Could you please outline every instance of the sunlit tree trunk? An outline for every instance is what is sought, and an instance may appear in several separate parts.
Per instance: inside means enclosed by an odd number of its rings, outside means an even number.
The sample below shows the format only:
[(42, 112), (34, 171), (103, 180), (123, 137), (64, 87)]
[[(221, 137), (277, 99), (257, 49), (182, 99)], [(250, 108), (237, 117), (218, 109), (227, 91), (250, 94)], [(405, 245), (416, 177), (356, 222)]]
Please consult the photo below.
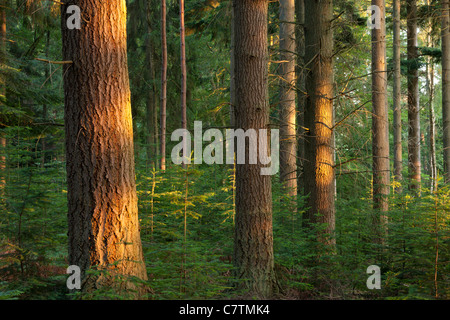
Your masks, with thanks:
[(449, 13), (450, 7), (450, 2), (447, 0), (442, 0), (441, 42), (442, 48), (442, 107), (443, 127), (444, 171), (444, 175), (446, 183), (450, 182), (450, 33), (449, 29), (450, 25), (450, 17)]
[(390, 171), (389, 148), (389, 126), (387, 96), (386, 40), (385, 23), (385, 0), (372, 0), (372, 5), (377, 6), (380, 10), (380, 28), (372, 28), (372, 128), (372, 143), (373, 165), (373, 205), (374, 209), (379, 211), (381, 214), (375, 222), (376, 225), (381, 225), (381, 228), (385, 228), (386, 218), (385, 214), (388, 210), (388, 198), (390, 187)]
[[(66, 14), (68, 4), (62, 5), (62, 31), (63, 59), (74, 63), (64, 65), (64, 86), (67, 174), (68, 187), (69, 263), (80, 267), (83, 275), (83, 290), (90, 291), (99, 288), (113, 288), (120, 291), (137, 288), (128, 278), (123, 281), (114, 281), (115, 276), (133, 276), (146, 281), (147, 277), (140, 237), (135, 177), (133, 143), (133, 134), (127, 61), (126, 24), (126, 8), (124, 0), (98, 1), (79, 0), (69, 3), (79, 6), (83, 17), (80, 30), (67, 28), (66, 21), (70, 15)], [(89, 275), (85, 273), (88, 268), (107, 270), (109, 274), (105, 273)], [(139, 289), (137, 295), (144, 291)]]
[(304, 134), (305, 132), (304, 127), (305, 91), (305, 79), (304, 62), (305, 48), (304, 25), (304, 0), (295, 0), (296, 24), (295, 32), (296, 42), (296, 51), (297, 55), (296, 70), (297, 115), (297, 169), (297, 188), (298, 194), (302, 194), (304, 190), (303, 184), (304, 172), (303, 168), (305, 159), (304, 146)]
[[(235, 230), (234, 265), (239, 288), (243, 289), (251, 295), (262, 297), (270, 297), (273, 291), (275, 281), (273, 247), (272, 216), (271, 176), (261, 174), (260, 170), (263, 164), (249, 164), (247, 155), (246, 164), (236, 164), (236, 207)], [(268, 80), (268, 45), (267, 41), (268, 23), (268, 0), (241, 0), (233, 2), (235, 29), (235, 49), (236, 127), (245, 131), (249, 129), (268, 129), (269, 121)]]
[[(297, 155), (296, 136), (296, 103), (295, 84), (296, 80), (295, 69), (295, 8), (294, 0), (280, 0), (280, 30), (279, 34), (280, 42), (280, 140), (280, 178), (281, 182), (285, 188), (286, 194), (290, 196), (295, 200), (297, 193), (297, 164), (296, 159)], [(292, 206), (292, 210), (296, 210), (296, 200)]]
[(427, 76), (427, 87), (429, 110), (429, 131), (430, 169), (430, 175), (431, 181), (430, 188), (431, 192), (436, 191), (437, 185), (437, 167), (436, 162), (435, 127), (435, 123), (434, 98), (434, 64), (432, 58), (428, 58), (426, 70)]
[(323, 1), (305, 1), (305, 59), (308, 63), (306, 74), (306, 89), (307, 95), (305, 109), (305, 126), (307, 131), (305, 135), (305, 193), (309, 195), (307, 212), (305, 217), (307, 224), (312, 223), (326, 224), (326, 228), (318, 236), (320, 241), (329, 244), (334, 244), (334, 237), (327, 239), (328, 235), (332, 235), (335, 228), (335, 199), (334, 176), (333, 121), (333, 31), (332, 27), (333, 11), (333, 4), (331, 0)]
[(161, 0), (161, 78), (160, 119), (160, 153), (161, 157), (160, 162), (160, 168), (163, 172), (166, 167), (166, 115), (167, 93), (167, 46), (166, 23), (166, 0)]
[(417, 7), (416, 0), (407, 0), (407, 55), (409, 63), (408, 66), (408, 124), (409, 128), (408, 143), (408, 154), (409, 184), (409, 190), (419, 190), (421, 181), (420, 139), (420, 120), (419, 97), (419, 86), (418, 69), (415, 63), (411, 63), (418, 58), (417, 39)]
[[(400, 15), (400, 0), (393, 0), (393, 18), (394, 22), (393, 33), (393, 60), (394, 64), (393, 81), (393, 128), (394, 150), (394, 181), (401, 183), (402, 181), (402, 172), (403, 168), (402, 159), (402, 122), (401, 115), (402, 111), (401, 104), (401, 51), (400, 28), (401, 24)], [(400, 185), (394, 189), (401, 194), (402, 189)]]

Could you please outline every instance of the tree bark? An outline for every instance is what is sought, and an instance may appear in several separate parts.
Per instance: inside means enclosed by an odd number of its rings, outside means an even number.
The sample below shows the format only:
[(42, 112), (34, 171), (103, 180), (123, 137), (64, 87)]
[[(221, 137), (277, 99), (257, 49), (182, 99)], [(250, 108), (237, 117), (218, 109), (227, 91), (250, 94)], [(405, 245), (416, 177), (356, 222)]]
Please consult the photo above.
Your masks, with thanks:
[(387, 102), (387, 84), (386, 51), (385, 11), (385, 0), (372, 0), (372, 5), (377, 6), (380, 10), (380, 28), (373, 28), (372, 31), (372, 124), (372, 143), (373, 165), (373, 205), (374, 209), (380, 212), (381, 216), (375, 221), (377, 226), (381, 224), (384, 229), (385, 227), (386, 218), (385, 214), (388, 210), (388, 198), (390, 187), (390, 172), (389, 149), (389, 124)]
[[(235, 275), (238, 280), (238, 287), (247, 291), (249, 295), (261, 297), (270, 297), (275, 287), (272, 222), (271, 176), (261, 174), (262, 163), (248, 164), (248, 155), (245, 164), (236, 164), (236, 205), (234, 259)], [(268, 129), (269, 123), (268, 78), (268, 46), (267, 41), (268, 23), (268, 0), (241, 0), (233, 2), (235, 29), (235, 52), (236, 120), (236, 127), (244, 130), (253, 129)], [(246, 155), (249, 149), (247, 144)]]
[(317, 223), (326, 224), (325, 230), (318, 234), (319, 241), (333, 245), (335, 241), (332, 235), (335, 228), (335, 195), (334, 180), (333, 115), (333, 33), (332, 29), (333, 9), (332, 0), (322, 1), (305, 1), (305, 59), (308, 63), (306, 67), (306, 90), (307, 94), (305, 108), (305, 126), (307, 131), (305, 135), (305, 154), (306, 158), (304, 171), (305, 179), (305, 194), (309, 193), (308, 208), (305, 218), (306, 225)]
[[(400, 29), (401, 25), (400, 14), (400, 0), (394, 0), (393, 5), (393, 18), (394, 22), (393, 35), (393, 59), (394, 63), (393, 86), (393, 128), (394, 150), (394, 180), (399, 183), (401, 183), (403, 178), (402, 175), (403, 168), (402, 159), (402, 122), (401, 115), (402, 111), (401, 104), (401, 52)], [(401, 185), (395, 187), (396, 192), (401, 193), (402, 189)]]
[(158, 135), (157, 104), (157, 90), (154, 82), (155, 76), (154, 49), (151, 37), (151, 34), (153, 30), (152, 25), (151, 8), (152, 2), (148, 0), (146, 9), (147, 13), (147, 18), (148, 34), (146, 46), (146, 53), (148, 73), (147, 79), (149, 86), (147, 94), (147, 106), (146, 110), (147, 116), (147, 126), (148, 130), (147, 135), (147, 158), (152, 167), (157, 168), (159, 155), (158, 148)]
[[(5, 153), (6, 143), (6, 139), (3, 132), (0, 131), (0, 193), (1, 203), (5, 202), (3, 198), (5, 197), (6, 180), (5, 175), (6, 177), (6, 158)], [(6, 26), (6, 9), (4, 5), (0, 5), (0, 38), (0, 63), (3, 70), (6, 64)], [(4, 77), (1, 81), (0, 96), (0, 105), (6, 100), (6, 80)]]
[[(235, 66), (235, 53), (234, 55), (235, 47), (235, 39), (234, 33), (235, 33), (234, 29), (235, 25), (234, 20), (234, 11), (232, 7), (231, 9), (231, 24), (230, 47), (230, 109), (229, 107), (230, 113), (230, 125), (233, 129), (235, 126), (235, 94), (236, 96), (235, 89), (235, 76), (234, 72)], [(235, 0), (232, 0), (231, 2), (231, 3)]]
[[(110, 287), (121, 291), (129, 289), (138, 289), (138, 297), (144, 290), (136, 287), (127, 277), (147, 278), (140, 237), (134, 165), (133, 134), (127, 59), (126, 26), (126, 8), (124, 0), (101, 1), (77, 0), (70, 3), (79, 6), (83, 15), (81, 30), (69, 30), (66, 26), (68, 4), (62, 5), (62, 30), (63, 58), (74, 63), (64, 65), (64, 83), (67, 177), (68, 185), (69, 263), (81, 267), (84, 291)], [(88, 275), (86, 271), (91, 268), (109, 272), (107, 273)], [(115, 281), (116, 276), (125, 278), (125, 282)]]
[(280, 43), (280, 120), (280, 180), (288, 195), (293, 198), (292, 210), (296, 211), (296, 203), (295, 198), (297, 194), (297, 164), (296, 159), (297, 155), (296, 136), (296, 105), (295, 84), (296, 80), (295, 59), (295, 4), (294, 0), (280, 0), (280, 29), (279, 33)]
[(165, 172), (166, 166), (166, 115), (167, 93), (167, 45), (166, 22), (166, 0), (161, 0), (161, 81), (160, 122), (160, 153), (161, 157), (160, 164), (160, 169)]
[[(435, 123), (434, 98), (434, 66), (432, 58), (429, 58), (427, 64), (427, 71), (426, 69), (427, 77), (427, 87), (429, 110), (429, 131), (430, 169), (430, 176), (431, 180), (430, 189), (433, 192), (437, 190), (437, 173), (436, 156), (435, 133)], [(429, 45), (431, 45), (431, 40), (430, 43)]]
[[(186, 62), (185, 39), (185, 15), (184, 0), (180, 0), (180, 52), (181, 74), (181, 94), (180, 92), (181, 98), (181, 128), (187, 130), (187, 77)], [(183, 150), (185, 151), (187, 147), (186, 143), (187, 139), (183, 137)], [(190, 154), (187, 154), (188, 159), (190, 156)], [(182, 166), (185, 167), (184, 161)]]
[(408, 66), (408, 124), (409, 128), (408, 143), (408, 154), (409, 184), (409, 190), (419, 190), (421, 181), (420, 139), (420, 120), (419, 97), (419, 86), (418, 69), (416, 63), (412, 63), (418, 59), (417, 40), (417, 7), (416, 0), (407, 0), (407, 55), (409, 63)]
[(450, 8), (450, 2), (447, 0), (442, 0), (442, 9), (441, 32), (442, 58), (442, 107), (443, 127), (444, 171), (444, 178), (446, 183), (450, 182), (450, 33), (449, 29), (450, 23), (450, 16), (449, 12)]
[(296, 69), (296, 74), (297, 112), (297, 169), (298, 167), (297, 174), (298, 177), (297, 182), (297, 190), (298, 194), (303, 194), (304, 190), (303, 184), (304, 172), (305, 151), (304, 144), (304, 136), (305, 132), (304, 127), (305, 93), (306, 92), (305, 85), (304, 59), (305, 53), (304, 21), (304, 13), (305, 9), (304, 0), (295, 0), (296, 24), (296, 35), (295, 33), (296, 41), (297, 62)]

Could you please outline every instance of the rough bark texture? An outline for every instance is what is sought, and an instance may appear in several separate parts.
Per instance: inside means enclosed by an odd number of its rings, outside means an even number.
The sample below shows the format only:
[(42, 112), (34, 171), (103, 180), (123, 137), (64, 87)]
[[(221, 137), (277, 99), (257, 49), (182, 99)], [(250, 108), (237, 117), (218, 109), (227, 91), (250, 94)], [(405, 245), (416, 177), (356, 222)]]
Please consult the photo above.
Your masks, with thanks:
[[(297, 155), (296, 136), (296, 99), (295, 88), (296, 82), (295, 61), (295, 7), (294, 0), (280, 0), (280, 29), (279, 33), (280, 41), (280, 139), (280, 180), (286, 190), (286, 194), (295, 199), (297, 192), (297, 163), (296, 159)], [(293, 202), (292, 210), (296, 210), (296, 201)]]
[[(62, 25), (63, 59), (74, 63), (64, 66), (65, 122), (66, 138), (67, 179), (68, 183), (69, 263), (80, 267), (83, 275), (83, 290), (88, 291), (98, 288), (112, 287), (121, 291), (127, 289), (137, 289), (129, 280), (121, 283), (113, 281), (114, 276), (134, 276), (146, 281), (147, 277), (140, 238), (134, 166), (133, 135), (127, 62), (126, 26), (126, 8), (124, 0), (103, 1), (80, 0), (67, 3), (62, 6)], [(67, 14), (67, 6), (74, 4), (79, 6), (82, 13), (82, 25), (80, 30), (70, 30), (66, 28)], [(109, 270), (111, 275), (87, 276), (84, 271), (94, 267), (101, 270)], [(138, 294), (143, 292), (139, 289)]]
[(295, 0), (296, 24), (295, 33), (296, 41), (296, 49), (297, 57), (296, 74), (297, 112), (297, 167), (298, 168), (297, 173), (298, 178), (297, 181), (297, 188), (298, 194), (302, 194), (304, 190), (303, 181), (305, 155), (304, 142), (304, 115), (306, 91), (305, 86), (305, 75), (304, 64), (305, 48), (304, 25), (304, 0)]
[(407, 0), (407, 56), (409, 61), (408, 68), (408, 129), (408, 154), (409, 184), (409, 190), (416, 190), (420, 189), (421, 177), (420, 144), (420, 120), (419, 97), (419, 86), (418, 69), (415, 63), (411, 62), (418, 58), (417, 41), (417, 7), (416, 0)]
[(442, 106), (443, 128), (443, 137), (444, 159), (444, 174), (446, 183), (450, 182), (450, 32), (449, 28), (450, 24), (450, 14), (449, 16), (450, 2), (447, 0), (442, 0), (442, 27), (441, 32), (442, 54)]
[(160, 153), (161, 157), (160, 164), (160, 168), (163, 172), (166, 167), (166, 115), (167, 93), (167, 46), (166, 23), (166, 0), (161, 0), (161, 87), (160, 118)]
[(305, 194), (309, 194), (308, 203), (309, 208), (305, 217), (307, 223), (321, 223), (328, 224), (323, 234), (319, 234), (319, 240), (331, 244), (335, 243), (332, 237), (329, 241), (323, 235), (334, 233), (335, 223), (335, 199), (334, 176), (333, 121), (333, 35), (332, 27), (333, 5), (331, 0), (323, 0), (319, 1), (305, 1), (305, 61), (307, 61), (306, 70), (306, 89), (307, 95), (305, 109), (305, 126), (307, 131), (305, 135), (305, 154), (306, 158), (304, 171), (305, 179)]
[[(260, 297), (269, 297), (273, 292), (275, 280), (273, 246), (272, 219), (271, 176), (260, 174), (261, 164), (248, 164), (248, 155), (245, 163), (236, 165), (236, 205), (234, 261), (236, 277), (239, 281), (238, 286), (249, 294)], [(236, 127), (244, 130), (253, 129), (268, 129), (269, 119), (268, 86), (268, 64), (267, 29), (268, 0), (240, 0), (233, 3), (235, 27), (235, 52), (236, 120)]]
[(389, 124), (387, 102), (386, 44), (385, 21), (385, 0), (372, 0), (372, 5), (380, 7), (380, 29), (376, 28), (372, 29), (372, 121), (372, 142), (373, 164), (373, 208), (383, 212), (388, 212), (388, 198), (390, 187), (390, 172), (389, 149)]
[[(393, 127), (394, 149), (394, 180), (401, 183), (402, 179), (402, 172), (403, 168), (402, 159), (402, 122), (401, 115), (402, 111), (401, 104), (401, 53), (400, 30), (401, 21), (400, 18), (400, 0), (394, 0), (393, 5), (393, 18), (394, 22), (393, 35), (393, 59), (394, 63), (393, 84)], [(397, 192), (401, 193), (402, 188), (401, 186), (394, 188)]]

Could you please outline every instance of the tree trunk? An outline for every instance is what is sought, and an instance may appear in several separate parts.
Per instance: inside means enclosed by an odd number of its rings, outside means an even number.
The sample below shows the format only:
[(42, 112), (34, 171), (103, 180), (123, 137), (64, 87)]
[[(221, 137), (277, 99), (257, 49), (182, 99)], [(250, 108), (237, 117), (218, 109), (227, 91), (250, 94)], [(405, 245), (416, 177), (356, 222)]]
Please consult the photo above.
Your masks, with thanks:
[[(235, 126), (235, 94), (236, 96), (235, 87), (235, 76), (234, 72), (235, 66), (235, 53), (234, 55), (235, 46), (234, 33), (235, 33), (234, 29), (235, 25), (234, 20), (234, 11), (232, 7), (231, 10), (231, 24), (230, 47), (230, 109), (229, 107), (230, 113), (230, 125), (233, 129)], [(231, 0), (231, 4), (232, 6), (232, 2)]]
[(306, 217), (306, 224), (313, 223), (322, 223), (327, 225), (324, 231), (318, 235), (318, 240), (328, 244), (335, 244), (333, 237), (327, 237), (333, 234), (335, 226), (335, 198), (334, 179), (333, 118), (333, 35), (332, 27), (333, 11), (332, 0), (324, 1), (305, 1), (305, 59), (308, 63), (306, 74), (306, 89), (307, 95), (305, 109), (305, 126), (307, 131), (305, 137), (305, 154), (306, 158), (304, 171), (305, 179), (305, 193), (309, 195)]
[(442, 0), (441, 42), (442, 46), (442, 106), (443, 128), (444, 169), (444, 176), (446, 183), (450, 182), (450, 33), (449, 29), (450, 25), (450, 16), (449, 12), (450, 8), (450, 0)]
[(377, 217), (375, 224), (380, 225), (385, 228), (386, 216), (384, 215), (388, 210), (388, 198), (390, 187), (390, 172), (389, 149), (389, 124), (387, 102), (386, 43), (385, 20), (385, 0), (372, 0), (372, 5), (377, 6), (380, 10), (380, 28), (376, 28), (372, 29), (372, 117), (372, 143), (373, 165), (373, 207), (381, 213), (381, 217)]
[[(180, 44), (181, 82), (181, 128), (187, 130), (187, 77), (186, 62), (185, 39), (185, 15), (184, 0), (180, 0)], [(187, 147), (186, 143), (187, 139), (183, 137), (183, 151), (185, 152)], [(189, 158), (190, 154), (185, 155)], [(184, 161), (182, 166), (185, 167)]]
[[(400, 14), (400, 0), (394, 0), (393, 7), (393, 17), (394, 22), (393, 35), (394, 38), (393, 43), (393, 59), (394, 63), (393, 86), (393, 127), (394, 149), (394, 181), (401, 183), (402, 181), (402, 172), (403, 168), (402, 159), (402, 122), (401, 115), (402, 111), (401, 106), (401, 52), (400, 29), (401, 25)], [(401, 185), (395, 187), (395, 189), (398, 193), (402, 193), (402, 188)]]
[[(126, 8), (124, 0), (98, 1), (79, 0), (70, 2), (78, 6), (83, 14), (81, 30), (69, 30), (66, 26), (68, 4), (62, 5), (62, 29), (63, 59), (74, 63), (64, 65), (64, 82), (67, 178), (68, 184), (69, 260), (70, 264), (80, 266), (82, 273), (84, 291), (110, 287), (119, 291), (137, 288), (127, 277), (132, 276), (146, 281), (147, 277), (140, 237), (134, 165), (133, 134), (127, 61), (126, 24)], [(99, 275), (86, 275), (88, 268), (96, 268), (103, 271), (107, 270), (109, 274), (103, 272)], [(115, 282), (115, 276), (123, 276), (127, 280)], [(139, 288), (138, 295), (144, 292)]]
[[(6, 163), (5, 151), (6, 145), (6, 139), (3, 132), (0, 131), (0, 193), (1, 203), (5, 202), (3, 198), (5, 197), (6, 177), (5, 179)], [(6, 9), (4, 5), (0, 5), (0, 38), (0, 65), (4, 68), (6, 61), (6, 13)], [(6, 100), (6, 79), (1, 79), (0, 105)]]
[(146, 46), (146, 53), (148, 73), (148, 79), (147, 79), (149, 86), (147, 94), (147, 106), (146, 110), (147, 116), (147, 126), (148, 130), (147, 135), (147, 158), (152, 167), (157, 168), (158, 166), (158, 138), (157, 134), (158, 130), (157, 111), (157, 90), (154, 81), (155, 77), (154, 48), (151, 37), (151, 34), (153, 30), (152, 25), (151, 9), (152, 1), (147, 1), (147, 16), (148, 34)]
[(408, 145), (408, 157), (409, 179), (409, 190), (419, 190), (421, 181), (420, 141), (420, 115), (419, 102), (418, 69), (416, 63), (412, 63), (418, 59), (417, 40), (417, 7), (416, 0), (407, 0), (407, 43), (408, 71), (408, 124), (409, 128)]
[(279, 33), (280, 43), (280, 58), (281, 62), (280, 67), (280, 155), (280, 180), (289, 196), (293, 198), (292, 210), (296, 211), (296, 203), (295, 198), (297, 194), (297, 168), (296, 159), (297, 155), (296, 138), (296, 108), (295, 83), (296, 79), (295, 64), (295, 7), (294, 0), (280, 0), (280, 29)]
[(161, 0), (161, 87), (160, 118), (160, 153), (161, 157), (160, 164), (160, 169), (165, 172), (166, 166), (166, 114), (167, 92), (167, 46), (166, 23), (166, 0)]
[(304, 163), (305, 159), (304, 142), (304, 121), (305, 97), (305, 79), (304, 64), (305, 48), (304, 25), (304, 12), (305, 8), (304, 4), (304, 0), (295, 0), (296, 24), (296, 47), (297, 57), (296, 74), (297, 80), (296, 84), (297, 102), (297, 159), (298, 157), (297, 166), (298, 170), (297, 171), (297, 190), (298, 194), (302, 194), (304, 191), (302, 180), (304, 177)]
[[(434, 99), (434, 68), (433, 59), (429, 57), (427, 64), (427, 87), (429, 110), (429, 137), (430, 161), (430, 175), (431, 179), (430, 190), (433, 192), (437, 190), (437, 172), (436, 157), (435, 134), (435, 115), (433, 99)], [(431, 47), (431, 41), (429, 45)]]
[[(239, 282), (238, 287), (245, 290), (248, 294), (260, 297), (270, 297), (273, 291), (275, 282), (273, 246), (272, 217), (271, 176), (261, 174), (262, 163), (248, 164), (248, 155), (245, 164), (236, 164), (236, 207), (234, 261), (236, 276)], [(235, 29), (235, 52), (236, 120), (236, 127), (244, 130), (253, 129), (268, 129), (269, 123), (268, 78), (268, 46), (267, 41), (268, 23), (268, 0), (241, 0), (233, 2)], [(246, 153), (249, 149), (247, 144)]]

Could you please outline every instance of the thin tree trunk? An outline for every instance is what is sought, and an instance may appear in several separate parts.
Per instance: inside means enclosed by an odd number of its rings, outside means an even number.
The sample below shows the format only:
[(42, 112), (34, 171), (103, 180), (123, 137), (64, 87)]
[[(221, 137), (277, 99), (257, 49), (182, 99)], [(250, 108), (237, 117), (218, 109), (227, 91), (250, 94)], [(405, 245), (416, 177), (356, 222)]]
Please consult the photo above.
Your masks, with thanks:
[[(261, 174), (262, 163), (248, 164), (248, 155), (245, 164), (236, 164), (236, 205), (234, 259), (235, 275), (238, 281), (238, 287), (257, 297), (270, 297), (273, 292), (275, 282), (273, 244), (272, 217), (271, 176)], [(233, 2), (235, 29), (235, 47), (236, 127), (244, 130), (253, 129), (268, 129), (269, 123), (268, 78), (268, 46), (267, 42), (268, 22), (268, 0), (241, 0)], [(246, 155), (249, 149), (247, 145)]]
[[(6, 143), (6, 139), (3, 132), (0, 131), (0, 198), (2, 199), (2, 203), (5, 196), (6, 180), (5, 176), (6, 166), (6, 158), (5, 153)], [(0, 63), (3, 69), (6, 62), (6, 22), (6, 9), (3, 2), (3, 5), (0, 5), (0, 38)], [(6, 99), (6, 79), (1, 79), (0, 100), (0, 106)]]
[[(386, 216), (385, 214), (388, 210), (388, 198), (390, 187), (390, 172), (389, 149), (389, 124), (387, 102), (386, 43), (385, 18), (385, 0), (372, 0), (372, 5), (377, 6), (380, 10), (380, 28), (372, 28), (372, 107), (373, 111), (372, 116), (372, 143), (373, 165), (373, 207), (381, 213), (381, 216), (377, 216), (375, 224), (383, 229), (386, 227)], [(383, 239), (380, 234), (380, 241)]]
[(449, 29), (450, 25), (450, 0), (442, 0), (442, 9), (441, 32), (442, 58), (442, 107), (443, 127), (444, 171), (444, 177), (446, 183), (450, 182), (450, 33)]
[[(133, 134), (127, 61), (126, 22), (126, 6), (124, 0), (101, 1), (77, 0), (70, 3), (78, 6), (83, 14), (81, 30), (69, 30), (66, 26), (68, 4), (62, 5), (62, 29), (63, 59), (74, 63), (64, 65), (64, 82), (67, 177), (68, 184), (69, 263), (81, 268), (83, 279), (83, 291), (90, 291), (99, 288), (113, 288), (121, 292), (128, 289), (137, 289), (128, 276), (136, 277), (146, 281), (147, 275), (140, 238), (134, 164)], [(109, 273), (87, 275), (86, 271), (92, 267)], [(115, 276), (124, 277), (125, 281), (114, 282)], [(136, 297), (143, 293), (143, 289), (139, 288)]]
[[(400, 0), (394, 0), (393, 7), (394, 22), (393, 35), (394, 38), (393, 43), (393, 59), (394, 63), (393, 88), (393, 125), (394, 147), (394, 180), (401, 184), (403, 178), (402, 175), (403, 166), (402, 161), (402, 122), (401, 115), (402, 111), (401, 104), (401, 50), (400, 29), (401, 25), (400, 14)], [(400, 185), (394, 188), (398, 193), (402, 193), (402, 187)]]
[(326, 228), (318, 234), (319, 241), (333, 245), (335, 241), (333, 235), (335, 227), (335, 192), (334, 185), (333, 110), (333, 35), (332, 27), (333, 10), (332, 0), (319, 1), (305, 1), (305, 61), (309, 62), (306, 68), (306, 89), (307, 95), (305, 109), (305, 126), (307, 130), (305, 137), (305, 154), (306, 158), (304, 171), (305, 179), (305, 193), (309, 195), (306, 217), (306, 225), (313, 223), (326, 224)]
[(296, 74), (297, 80), (296, 84), (297, 102), (297, 159), (298, 157), (297, 166), (298, 170), (297, 175), (298, 176), (297, 183), (297, 190), (298, 194), (302, 194), (304, 190), (302, 181), (304, 172), (305, 151), (304, 144), (304, 121), (305, 97), (305, 81), (304, 64), (305, 48), (304, 25), (304, 10), (305, 12), (304, 0), (295, 0), (296, 24), (296, 47), (297, 57)]
[(147, 1), (147, 14), (148, 36), (146, 46), (146, 54), (148, 70), (148, 80), (149, 86), (147, 94), (147, 106), (146, 110), (147, 114), (147, 124), (148, 132), (146, 136), (147, 138), (147, 157), (152, 167), (157, 168), (158, 166), (158, 141), (157, 134), (158, 130), (157, 111), (157, 93), (154, 81), (155, 77), (154, 49), (151, 37), (151, 34), (153, 30), (152, 25), (151, 9), (152, 1)]
[(435, 119), (434, 102), (433, 104), (434, 96), (434, 66), (432, 58), (429, 59), (427, 66), (427, 80), (428, 84), (427, 88), (429, 100), (429, 137), (430, 147), (430, 171), (431, 181), (430, 190), (433, 192), (437, 190), (437, 175), (436, 154), (435, 131)]
[(296, 136), (296, 106), (295, 83), (296, 79), (295, 70), (295, 0), (280, 0), (280, 58), (281, 62), (280, 67), (280, 139), (280, 179), (288, 195), (293, 198), (292, 210), (296, 211), (296, 203), (295, 198), (297, 194), (297, 164), (296, 159), (297, 155)]
[(407, 55), (409, 63), (408, 66), (408, 124), (409, 128), (408, 143), (408, 152), (409, 184), (409, 190), (420, 190), (421, 176), (420, 142), (420, 120), (419, 97), (419, 85), (418, 70), (416, 64), (411, 62), (418, 59), (417, 40), (417, 7), (416, 0), (407, 0)]
[[(184, 0), (180, 0), (180, 44), (181, 82), (181, 128), (187, 130), (187, 79), (186, 62), (185, 39), (185, 15)], [(187, 139), (183, 137), (183, 151), (186, 152), (187, 145), (186, 143)], [(190, 154), (185, 155), (189, 158)], [(184, 161), (182, 166), (185, 167)]]
[[(236, 96), (235, 87), (235, 55), (234, 53), (235, 49), (234, 30), (235, 26), (234, 19), (234, 11), (231, 7), (231, 19), (230, 52), (231, 56), (230, 57), (230, 109), (230, 125), (233, 129), (235, 126), (235, 94)], [(237, 0), (231, 0), (231, 6), (233, 1)]]
[[(428, 99), (429, 113), (429, 145), (430, 177), (431, 179), (430, 184), (430, 188), (431, 192), (437, 191), (437, 173), (436, 158), (435, 135), (435, 123), (434, 98), (434, 63), (432, 57), (427, 57), (426, 68), (426, 86)], [(427, 47), (432, 47), (434, 43), (432, 35), (431, 36), (432, 29), (431, 24), (427, 31)], [(430, 5), (430, 0), (428, 0), (426, 4)]]
[(167, 92), (167, 43), (166, 20), (166, 0), (161, 0), (161, 91), (160, 114), (160, 153), (161, 157), (160, 164), (160, 169), (165, 172), (166, 166), (166, 114)]

